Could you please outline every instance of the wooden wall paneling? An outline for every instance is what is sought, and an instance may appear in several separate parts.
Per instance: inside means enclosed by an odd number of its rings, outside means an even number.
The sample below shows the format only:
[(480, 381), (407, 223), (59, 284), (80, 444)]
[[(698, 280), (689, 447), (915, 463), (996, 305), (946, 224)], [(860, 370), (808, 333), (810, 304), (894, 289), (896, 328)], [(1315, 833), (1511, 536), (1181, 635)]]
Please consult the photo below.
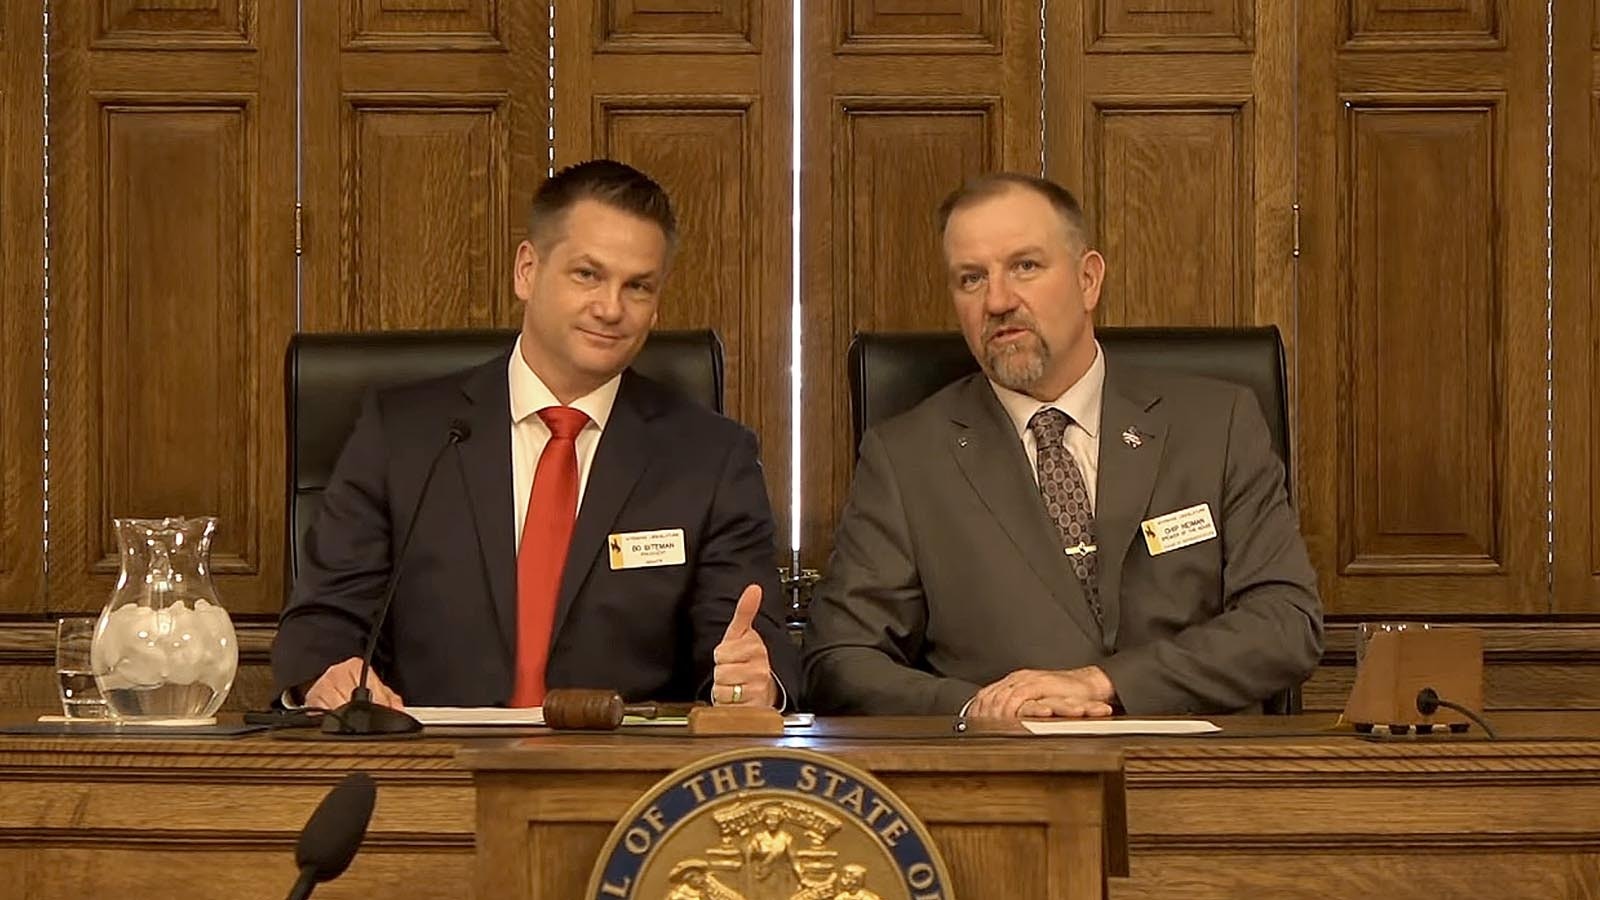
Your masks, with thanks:
[(221, 519), (211, 559), (225, 605), (236, 614), (275, 613), (282, 600), (282, 351), (293, 323), (294, 8), (287, 4), (240, 3), (239, 21), (216, 20), (217, 34), (231, 34), (224, 47), (195, 37), (207, 27), (201, 14), (114, 3), (57, 5), (51, 18), (51, 214), (52, 337), (49, 609), (53, 611), (98, 611), (119, 568), (111, 517), (214, 513)]
[(342, 6), (345, 47), (349, 49), (503, 51), (507, 23), (501, 17), (501, 7), (507, 5), (496, 0), (456, 0), (447, 3), (411, 2), (396, 3), (391, 0), (347, 0)]
[(1252, 52), (1256, 4), (1248, 0), (1204, 0), (1188, 3), (1153, 3), (1146, 0), (1093, 0), (1082, 5), (1088, 47), (1099, 52)]
[(671, 196), (679, 219), (678, 249), (660, 304), (657, 328), (715, 328), (724, 343), (727, 414), (751, 427), (760, 439), (768, 489), (778, 523), (780, 552), (787, 544), (789, 498), (790, 142), (790, 4), (755, 0), (713, 0), (692, 4), (645, 3), (638, 0), (565, 0), (556, 4), (555, 165), (559, 167), (593, 157), (609, 157), (635, 166), (658, 180)]
[(1294, 362), (1298, 347), (1294, 270), (1294, 5), (1215, 0), (1178, 5), (1118, 0), (1094, 0), (1080, 4), (1046, 3), (1045, 150), (1047, 174), (1081, 196), (1097, 246), (1107, 258), (1107, 277), (1096, 322), (1105, 325), (1278, 325), (1289, 355), (1290, 389), (1298, 377)]
[(43, 558), (43, 237), (42, 170), (43, 141), (42, 0), (18, 1), (0, 9), (0, 190), (0, 283), (6, 287), (0, 298), (0, 512), (0, 615), (39, 612), (46, 606)]
[[(1100, 250), (1108, 259), (1108, 274), (1097, 322), (1104, 324), (1232, 325), (1253, 322), (1253, 114), (1251, 97), (1243, 95), (1189, 101), (1095, 100), (1086, 147), (1085, 200)], [(1276, 268), (1288, 270), (1291, 259), (1282, 253)]]
[(1554, 486), (1553, 609), (1557, 612), (1600, 612), (1600, 447), (1600, 350), (1595, 344), (1600, 296), (1595, 259), (1600, 252), (1600, 2), (1556, 3), (1553, 33), (1553, 264)]
[[(1340, 514), (1346, 539), (1344, 572), (1384, 575), (1401, 558), (1437, 557), (1463, 573), (1499, 571), (1502, 556), (1494, 506), (1500, 443), (1508, 436), (1500, 430), (1493, 376), (1498, 292), (1494, 283), (1497, 242), (1493, 229), (1502, 139), (1499, 95), (1411, 96), (1401, 98), (1357, 97), (1348, 100), (1339, 133), (1345, 256), (1349, 318), (1345, 344), (1350, 436), (1340, 460), (1349, 490)], [(1447, 339), (1418, 342), (1418, 336), (1435, 331)]]
[[(1568, 710), (1600, 710), (1600, 625), (1592, 621), (1551, 620), (1543, 617), (1512, 620), (1500, 619), (1458, 620), (1455, 624), (1479, 629), (1484, 639), (1484, 708), (1490, 712)], [(1323, 662), (1301, 690), (1306, 711), (1342, 711), (1354, 682), (1358, 624), (1349, 621), (1331, 623), (1327, 629)]]
[(825, 563), (854, 468), (845, 359), (848, 343), (856, 331), (953, 329), (955, 325), (934, 218), (940, 200), (967, 178), (998, 168), (1038, 173), (1041, 169), (1040, 3), (1021, 0), (960, 0), (956, 2), (889, 2), (885, 0), (829, 0), (808, 4), (804, 50), (801, 291), (804, 324), (803, 470), (805, 559), (810, 566)]
[(1487, 10), (1471, 22), (1433, 14), (1417, 4), (1357, 4), (1374, 15), (1342, 21), (1331, 4), (1302, 7), (1299, 49), (1300, 180), (1304, 207), (1300, 277), (1299, 431), (1302, 521), (1330, 614), (1546, 613), (1544, 168), (1544, 10), (1536, 4), (1464, 4), (1463, 10)]
[(90, 0), (91, 46), (97, 49), (132, 49), (155, 50), (196, 49), (251, 49), (256, 27), (256, 3), (249, 0), (220, 0), (207, 5), (192, 3), (153, 4), (145, 0)]
[(1351, 49), (1385, 49), (1414, 51), (1424, 49), (1501, 49), (1506, 46), (1502, 23), (1507, 0), (1468, 0), (1447, 4), (1420, 0), (1338, 0), (1339, 12), (1344, 20), (1343, 42)]
[(546, 168), (547, 5), (479, 0), (425, 4), (353, 0), (303, 5), (304, 276), (301, 315), (305, 330), (369, 330), (516, 326), (522, 318), (510, 286), (513, 252), (524, 231), (527, 202)]
[(1179, 6), (1117, 0), (1097, 0), (1085, 4), (1046, 4), (1046, 153), (1048, 174), (1079, 194), (1109, 268), (1097, 321), (1103, 324), (1219, 325), (1277, 324), (1293, 357), (1295, 336), (1293, 268), (1294, 140), (1293, 99), (1293, 8), (1289, 5), (1212, 0)]
[[(56, 629), (54, 621), (33, 620), (0, 621), (0, 710), (30, 710), (47, 711), (59, 708), (59, 697), (54, 668)], [(276, 623), (235, 621), (240, 653), (240, 664), (234, 684), (223, 706), (224, 713), (266, 708), (276, 698), (270, 668), (270, 647), (276, 632)]]
[(507, 237), (506, 220), (515, 213), (508, 208), (506, 173), (502, 171), (508, 147), (503, 96), (374, 93), (343, 96), (341, 182), (347, 193), (341, 200), (345, 242), (339, 249), (346, 277), (343, 295), (345, 323), (352, 330), (377, 331), (401, 328), (510, 325), (518, 321), (504, 292), (512, 255), (501, 245)]

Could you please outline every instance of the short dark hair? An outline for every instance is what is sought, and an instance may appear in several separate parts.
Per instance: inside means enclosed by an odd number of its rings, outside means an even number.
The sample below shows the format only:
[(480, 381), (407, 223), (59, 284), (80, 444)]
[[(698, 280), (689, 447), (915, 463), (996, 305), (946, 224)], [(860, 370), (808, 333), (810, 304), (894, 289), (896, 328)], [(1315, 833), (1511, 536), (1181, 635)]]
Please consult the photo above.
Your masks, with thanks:
[(1022, 173), (1003, 171), (982, 175), (969, 180), (947, 196), (938, 209), (937, 218), (940, 235), (944, 232), (952, 215), (959, 210), (1018, 188), (1032, 191), (1046, 199), (1067, 224), (1069, 234), (1075, 234), (1086, 247), (1093, 246), (1086, 218), (1078, 200), (1069, 190), (1048, 179)]
[(558, 241), (568, 210), (581, 200), (592, 200), (657, 224), (661, 228), (670, 251), (676, 240), (676, 220), (669, 197), (657, 182), (633, 167), (610, 159), (593, 159), (565, 167), (546, 180), (535, 192), (528, 213), (528, 238), (542, 254)]

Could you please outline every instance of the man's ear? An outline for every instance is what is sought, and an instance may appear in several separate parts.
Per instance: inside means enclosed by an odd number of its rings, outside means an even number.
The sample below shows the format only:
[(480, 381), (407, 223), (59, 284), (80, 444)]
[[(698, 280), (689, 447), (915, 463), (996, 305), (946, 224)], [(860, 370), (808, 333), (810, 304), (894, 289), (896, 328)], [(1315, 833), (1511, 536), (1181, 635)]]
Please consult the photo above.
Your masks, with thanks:
[(539, 251), (531, 241), (524, 240), (517, 247), (513, 269), (514, 292), (519, 299), (526, 303), (532, 299), (537, 275), (542, 262)]
[(1101, 254), (1092, 249), (1086, 251), (1081, 263), (1079, 276), (1085, 312), (1093, 312), (1099, 303), (1105, 272), (1105, 261)]

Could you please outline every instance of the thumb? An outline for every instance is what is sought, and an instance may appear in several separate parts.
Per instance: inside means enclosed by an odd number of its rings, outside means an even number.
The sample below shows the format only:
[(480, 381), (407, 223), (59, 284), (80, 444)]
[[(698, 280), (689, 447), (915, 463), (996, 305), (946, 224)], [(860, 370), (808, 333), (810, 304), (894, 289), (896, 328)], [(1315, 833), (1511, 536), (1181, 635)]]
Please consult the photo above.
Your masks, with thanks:
[(724, 635), (724, 641), (735, 639), (751, 631), (755, 617), (759, 610), (762, 597), (762, 590), (758, 585), (750, 584), (744, 591), (739, 598), (732, 618), (728, 625)]

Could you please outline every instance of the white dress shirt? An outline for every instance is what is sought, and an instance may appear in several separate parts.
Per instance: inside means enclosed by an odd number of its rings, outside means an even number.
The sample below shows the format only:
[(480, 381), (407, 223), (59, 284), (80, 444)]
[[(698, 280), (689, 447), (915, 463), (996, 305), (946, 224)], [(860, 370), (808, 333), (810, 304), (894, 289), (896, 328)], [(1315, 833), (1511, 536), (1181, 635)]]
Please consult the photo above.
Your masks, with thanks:
[[(508, 363), (510, 410), (512, 422), (510, 447), (513, 479), (515, 542), (519, 550), (535, 473), (541, 455), (550, 437), (550, 430), (536, 413), (543, 408), (563, 405), (528, 365), (522, 354), (519, 335)], [(595, 390), (566, 405), (584, 412), (590, 419), (575, 439), (579, 473), (577, 505), (574, 514), (580, 509), (588, 478), (600, 439), (614, 405), (621, 379), (620, 373)]]
[(1097, 341), (1095, 358), (1087, 372), (1062, 395), (1048, 403), (990, 382), (999, 400), (1016, 428), (1037, 481), (1037, 438), (1028, 426), (1032, 417), (1043, 408), (1055, 408), (1072, 419), (1063, 436), (1063, 442), (1077, 463), (1083, 478), (1092, 513), (1095, 507), (1097, 490), (1098, 456), (1105, 368), (1103, 354)]

